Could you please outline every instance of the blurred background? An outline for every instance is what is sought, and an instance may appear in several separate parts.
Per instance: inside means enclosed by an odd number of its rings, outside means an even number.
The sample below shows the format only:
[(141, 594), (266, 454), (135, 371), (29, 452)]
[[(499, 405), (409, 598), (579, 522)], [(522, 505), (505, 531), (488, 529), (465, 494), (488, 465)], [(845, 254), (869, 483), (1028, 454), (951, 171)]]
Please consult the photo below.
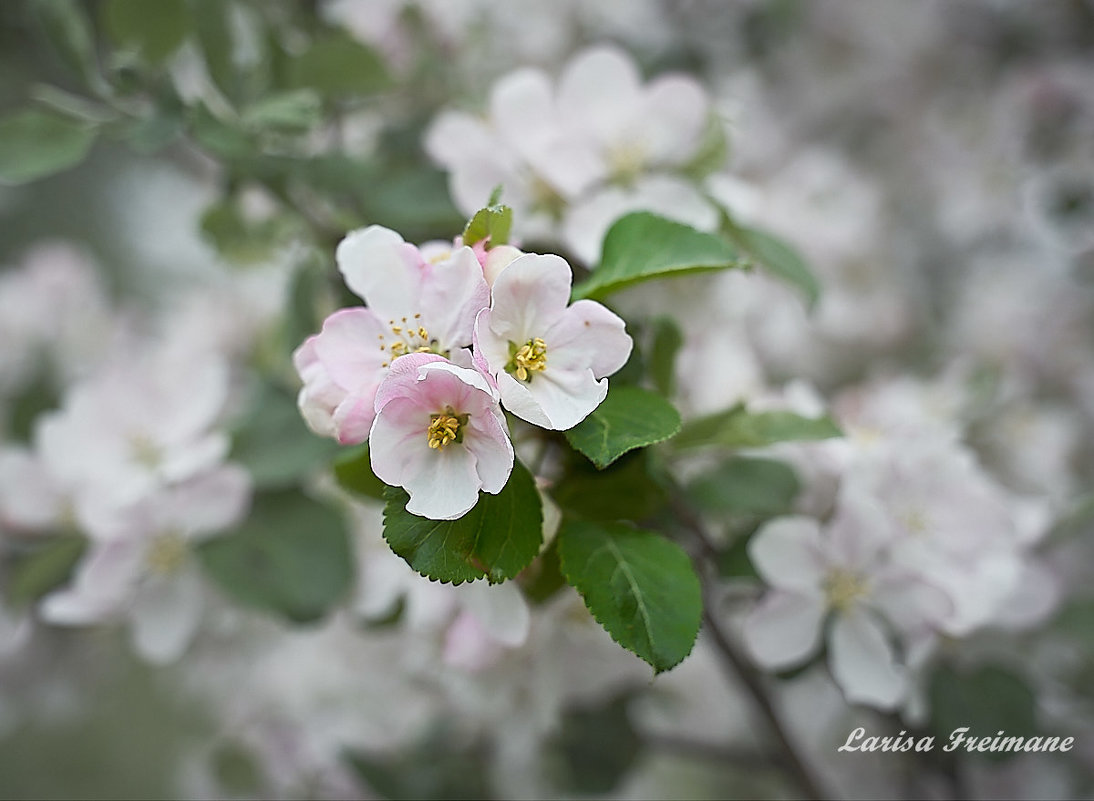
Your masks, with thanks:
[[(331, 309), (356, 302), (336, 279), (332, 250), (345, 232), (372, 222), (390, 226), (412, 242), (453, 238), (468, 217), (458, 184), (464, 156), (435, 142), (439, 114), (453, 110), (489, 118), (492, 85), (521, 66), (556, 76), (587, 46), (613, 44), (646, 78), (684, 72), (702, 85), (725, 140), (692, 182), (711, 206), (778, 234), (800, 252), (822, 289), (811, 311), (794, 288), (761, 274), (683, 280), (619, 298), (626, 315), (675, 318), (683, 335), (675, 370), (677, 404), (689, 419), (743, 402), (758, 408), (829, 408), (850, 439), (906, 425), (914, 436), (943, 429), (1020, 519), (1021, 558), (1037, 568), (966, 631), (943, 638), (917, 668), (918, 695), (895, 712), (850, 705), (819, 661), (775, 679), (773, 694), (802, 755), (837, 797), (1089, 798), (1094, 791), (1094, 530), (1094, 3), (1085, 1), (611, 0), (602, 3), (189, 0), (25, 0), (0, 4), (0, 798), (796, 797), (751, 724), (752, 708), (704, 635), (685, 664), (658, 678), (593, 624), (575, 593), (523, 583), (517, 598), (485, 604), (473, 587), (446, 588), (413, 575), (380, 538), (380, 504), (338, 488), (329, 468), (338, 448), (308, 433), (296, 412), (291, 352)], [(73, 582), (87, 547), (78, 522), (100, 520), (75, 467), (94, 472), (118, 414), (156, 429), (193, 433), (247, 478), (218, 524), (244, 530), (231, 546), (203, 546), (193, 620), (152, 619), (117, 598)], [(1073, 753), (916, 764), (898, 755), (836, 754), (852, 728), (947, 731), (957, 725), (1076, 736)], [(746, 511), (750, 528), (779, 513), (829, 514), (837, 457), (814, 443), (766, 451), (796, 468), (793, 497)], [(559, 251), (589, 269), (581, 239), (528, 230), (524, 246)], [(756, 572), (726, 563), (724, 594), (755, 600)], [(156, 500), (151, 517), (221, 503), (201, 496)], [(253, 533), (293, 523), (327, 543), (320, 552), (288, 530), (262, 545)], [(168, 644), (141, 626), (179, 634)]]

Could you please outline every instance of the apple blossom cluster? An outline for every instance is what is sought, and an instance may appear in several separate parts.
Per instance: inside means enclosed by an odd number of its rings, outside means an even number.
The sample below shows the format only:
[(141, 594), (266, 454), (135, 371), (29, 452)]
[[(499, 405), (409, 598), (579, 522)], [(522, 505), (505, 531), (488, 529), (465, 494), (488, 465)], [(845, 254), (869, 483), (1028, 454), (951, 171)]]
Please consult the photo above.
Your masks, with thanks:
[(372, 468), (381, 481), (409, 492), (408, 512), (433, 519), (457, 519), (477, 503), (479, 491), (496, 494), (505, 488), (515, 456), (502, 409), (534, 425), (553, 430), (570, 429), (592, 412), (606, 396), (609, 376), (625, 364), (633, 345), (621, 319), (596, 301), (582, 300), (569, 304), (573, 271), (562, 257), (521, 252), (509, 245), (427, 243), (418, 249), (386, 227), (373, 226), (350, 233), (338, 246), (335, 259), (346, 283), (368, 306), (341, 309), (325, 319), (321, 332), (309, 338), (294, 352), (294, 363), (303, 383), (297, 403), (310, 429), (349, 445), (368, 441)]
[(644, 85), (635, 61), (619, 48), (600, 46), (574, 55), (555, 83), (544, 71), (528, 67), (511, 72), (492, 86), (486, 119), (460, 111), (442, 111), (426, 134), (425, 147), (432, 158), (449, 172), (450, 192), (459, 210), (469, 216), (484, 205), (496, 185), (506, 186), (506, 202), (513, 207), (519, 236), (525, 240), (559, 242), (587, 264), (596, 262), (604, 235), (614, 220), (631, 210), (649, 210), (706, 231), (718, 226), (719, 212), (688, 172), (702, 152), (712, 125), (721, 137), (708, 94), (697, 80), (682, 74), (666, 74)]

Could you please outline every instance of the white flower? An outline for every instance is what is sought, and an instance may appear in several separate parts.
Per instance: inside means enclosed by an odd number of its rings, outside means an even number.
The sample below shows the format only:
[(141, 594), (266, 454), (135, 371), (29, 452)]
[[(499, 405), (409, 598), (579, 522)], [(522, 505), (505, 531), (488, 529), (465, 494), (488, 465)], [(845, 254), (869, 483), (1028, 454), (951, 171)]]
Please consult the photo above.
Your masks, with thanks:
[(251, 485), (249, 475), (239, 467), (227, 465), (180, 485), (147, 496), (142, 501), (104, 521), (81, 562), (72, 586), (52, 593), (42, 601), (41, 614), (47, 622), (64, 625), (88, 625), (121, 618), (128, 619), (135, 648), (148, 661), (167, 664), (180, 656), (192, 639), (200, 620), (203, 592), (202, 578), (192, 553), (192, 545), (222, 531), (242, 517), (249, 503)]
[(890, 631), (907, 636), (932, 630), (951, 609), (947, 597), (921, 577), (888, 560), (889, 535), (882, 513), (868, 500), (845, 495), (835, 519), (822, 531), (815, 520), (802, 517), (782, 518), (768, 523), (750, 543), (749, 552), (757, 571), (773, 588), (746, 619), (744, 632), (747, 645), (759, 664), (769, 668), (789, 668), (817, 650), (825, 617), (834, 617), (828, 636), (828, 657), (833, 676), (848, 700), (891, 710), (900, 703), (907, 689), (907, 671), (898, 658)]
[(607, 376), (619, 370), (629, 357), (633, 342), (624, 329), (624, 321), (597, 302), (582, 299), (568, 306), (573, 273), (564, 259), (551, 255), (525, 254), (508, 265), (495, 280), (490, 308), (481, 312), (476, 324), (476, 358), (482, 360), (491, 376), (496, 380), (504, 407), (520, 418), (545, 428), (561, 430), (573, 427), (597, 407), (607, 394)]

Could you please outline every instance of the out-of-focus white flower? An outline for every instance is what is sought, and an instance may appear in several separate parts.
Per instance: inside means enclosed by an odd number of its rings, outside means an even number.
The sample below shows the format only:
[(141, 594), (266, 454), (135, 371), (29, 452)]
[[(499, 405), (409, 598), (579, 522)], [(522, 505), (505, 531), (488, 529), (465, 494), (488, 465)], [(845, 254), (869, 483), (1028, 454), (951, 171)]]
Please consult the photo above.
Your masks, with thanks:
[(606, 396), (608, 383), (605, 377), (619, 370), (629, 357), (633, 344), (622, 319), (595, 301), (580, 300), (568, 306), (573, 275), (568, 264), (559, 256), (526, 254), (511, 262), (494, 281), (490, 308), (480, 312), (475, 329), (476, 359), (482, 358), (490, 375), (497, 381), (503, 406), (518, 417), (548, 429), (570, 429), (594, 410)]
[(190, 643), (200, 620), (203, 592), (201, 576), (191, 546), (224, 530), (242, 517), (249, 505), (251, 485), (247, 472), (228, 464), (189, 481), (152, 493), (125, 510), (117, 510), (110, 520), (100, 520), (88, 552), (81, 561), (72, 586), (49, 594), (41, 604), (42, 619), (55, 624), (82, 626), (121, 618), (129, 620), (134, 646), (141, 656), (154, 663), (168, 663), (178, 658)]
[(479, 372), (454, 365), (438, 355), (422, 353), (397, 358), (375, 396), (376, 415), (369, 436), (370, 461), (375, 474), (388, 485), (404, 487), (410, 496), (406, 511), (433, 519), (456, 519), (470, 510), (477, 503), (479, 490), (497, 495), (505, 486), (513, 466), (514, 454), (506, 423), (491, 387)]
[(612, 220), (630, 210), (649, 209), (702, 228), (713, 229), (720, 218), (698, 188), (681, 174), (684, 166), (695, 156), (711, 114), (709, 98), (699, 83), (684, 75), (664, 75), (644, 85), (635, 63), (619, 49), (601, 46), (580, 53), (565, 67), (556, 85), (543, 71), (526, 67), (504, 77), (491, 88), (488, 119), (482, 120), (461, 112), (447, 111), (438, 116), (426, 136), (426, 148), (432, 158), (450, 171), (450, 191), (458, 207), (468, 215), (484, 205), (496, 186), (503, 185), (505, 202), (514, 208), (514, 229), (517, 237), (560, 241), (589, 264), (599, 253), (601, 240)]
[(891, 532), (880, 510), (867, 498), (845, 493), (833, 521), (823, 530), (809, 518), (781, 518), (766, 525), (750, 544), (749, 552), (758, 572), (774, 588), (747, 618), (744, 631), (746, 642), (755, 658), (767, 668), (790, 667), (817, 650), (825, 617), (834, 615), (828, 642), (828, 659), (834, 677), (849, 701), (865, 703), (882, 708), (895, 708), (907, 691), (907, 676), (891, 637), (890, 627), (903, 635), (925, 632), (939, 625), (952, 608), (946, 596), (922, 576), (888, 559)]
[(344, 444), (364, 442), (374, 419), (376, 391), (395, 359), (407, 353), (430, 352), (467, 364), (470, 356), (461, 358), (460, 350), (471, 345), (475, 315), (487, 305), (490, 291), (475, 253), (467, 246), (431, 254), (406, 243), (397, 233), (377, 225), (349, 234), (338, 246), (337, 260), (348, 287), (368, 302), (368, 308), (343, 308), (326, 319), (321, 333), (309, 338), (294, 354), (294, 362), (304, 383), (298, 402), (306, 422), (317, 433), (335, 437)]
[(71, 492), (77, 519), (84, 527), (94, 527), (94, 517), (134, 503), (152, 491), (193, 477), (221, 463), (228, 449), (228, 436), (216, 426), (223, 412), (229, 387), (228, 365), (215, 353), (190, 351), (184, 343), (168, 343), (128, 357), (74, 387), (65, 398), (61, 410), (41, 416), (35, 431), (35, 449), (57, 486)]

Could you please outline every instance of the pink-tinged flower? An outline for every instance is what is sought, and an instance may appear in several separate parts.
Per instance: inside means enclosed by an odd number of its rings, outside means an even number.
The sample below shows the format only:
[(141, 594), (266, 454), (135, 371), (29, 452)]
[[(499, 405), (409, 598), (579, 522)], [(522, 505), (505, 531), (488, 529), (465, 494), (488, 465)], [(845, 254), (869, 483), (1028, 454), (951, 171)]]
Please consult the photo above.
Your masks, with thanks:
[(406, 508), (411, 513), (432, 519), (458, 519), (477, 503), (479, 489), (495, 495), (504, 488), (513, 466), (514, 454), (504, 418), (491, 387), (478, 371), (457, 366), (439, 356), (425, 353), (405, 356), (394, 363), (375, 396), (376, 413), (369, 437), (371, 463), (376, 476), (389, 485), (403, 487), (411, 496)]
[(149, 662), (168, 663), (183, 653), (197, 629), (202, 611), (204, 590), (200, 571), (193, 553), (193, 545), (224, 530), (242, 518), (250, 502), (251, 486), (250, 476), (239, 466), (225, 465), (181, 484), (155, 492), (129, 507), (99, 521), (88, 550), (79, 565), (72, 585), (47, 596), (40, 607), (43, 619), (54, 624), (82, 626), (127, 618), (136, 651)]
[(606, 396), (608, 383), (605, 377), (619, 370), (629, 357), (633, 342), (625, 331), (623, 320), (597, 302), (582, 299), (568, 306), (572, 280), (571, 270), (565, 259), (552, 255), (525, 254), (511, 262), (495, 279), (491, 306), (480, 313), (475, 329), (477, 358), (497, 383), (502, 404), (516, 416), (548, 429), (563, 430), (573, 427), (597, 407)]
[(408, 353), (429, 352), (469, 364), (469, 356), (459, 350), (471, 345), (475, 314), (488, 303), (489, 291), (480, 262), (470, 247), (425, 252), (405, 242), (397, 233), (377, 225), (350, 233), (337, 247), (336, 260), (348, 287), (367, 302), (368, 308), (357, 307), (339, 310), (325, 320), (321, 333), (306, 340), (294, 354), (294, 363), (304, 384), (297, 401), (307, 424), (317, 433), (336, 438), (345, 445), (365, 441), (373, 420), (376, 391), (395, 358)]

